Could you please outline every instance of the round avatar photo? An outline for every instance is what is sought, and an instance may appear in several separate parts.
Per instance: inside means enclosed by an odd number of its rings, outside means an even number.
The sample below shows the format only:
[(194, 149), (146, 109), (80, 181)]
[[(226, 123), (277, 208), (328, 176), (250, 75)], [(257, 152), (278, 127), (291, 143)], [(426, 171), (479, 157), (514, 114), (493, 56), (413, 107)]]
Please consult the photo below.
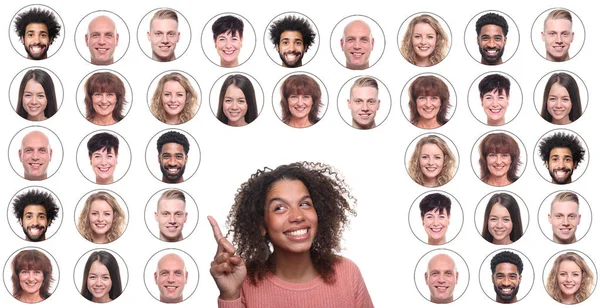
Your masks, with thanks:
[(472, 18), (465, 29), (464, 40), (465, 46), (468, 52), (475, 61), (485, 65), (499, 65), (510, 60), (517, 50), (520, 42), (520, 34), (516, 24), (511, 17), (504, 13), (499, 11), (485, 11), (478, 14)]
[(331, 51), (334, 57), (340, 65), (352, 70), (363, 70), (373, 66), (382, 58), (386, 43), (383, 30), (375, 20), (363, 15), (351, 15), (338, 22), (331, 33), (330, 44)]
[(473, 81), (469, 90), (468, 101), (469, 108), (473, 116), (480, 122), (489, 126), (501, 126), (510, 123), (519, 113), (522, 107), (523, 97), (522, 91), (520, 86), (513, 77), (505, 73), (495, 71), (482, 74)]
[(192, 135), (182, 130), (174, 129), (167, 129), (156, 134), (149, 142), (146, 148), (146, 164), (151, 174), (158, 180), (169, 184), (181, 183), (187, 180), (193, 176), (199, 168), (201, 157), (200, 149), (197, 142)]
[(460, 232), (463, 226), (464, 214), (461, 205), (455, 197), (446, 192), (434, 190), (425, 193), (421, 195), (413, 202), (409, 211), (409, 225), (413, 234), (420, 240), (425, 243), (432, 245), (443, 245), (452, 241)]
[(518, 180), (525, 170), (527, 162), (527, 154), (524, 146), (520, 139), (507, 131), (497, 130), (485, 134), (478, 139), (472, 148), (471, 157), (471, 163), (474, 173), (485, 183), (492, 186), (499, 187), (507, 186)]
[(543, 135), (537, 143), (535, 149), (536, 153), (535, 166), (539, 175), (549, 182), (560, 185), (572, 183), (584, 174), (588, 166), (590, 154), (586, 143), (578, 134), (570, 130), (562, 129), (555, 129)]
[(534, 22), (531, 31), (531, 40), (534, 47), (538, 54), (549, 61), (554, 62), (563, 62), (575, 57), (581, 50), (585, 42), (586, 35), (584, 26), (582, 22), (574, 12), (564, 8), (550, 8), (539, 15)]
[(343, 120), (350, 126), (362, 130), (366, 130), (374, 128), (381, 124), (386, 120), (390, 113), (392, 100), (388, 89), (382, 81), (372, 76), (358, 76), (347, 81), (340, 90), (337, 100), (337, 105), (338, 111)]
[(319, 48), (320, 42), (320, 38), (318, 30), (316, 26), (310, 18), (298, 12), (287, 12), (279, 15), (272, 19), (265, 30), (264, 39), (263, 43), (268, 56), (277, 64), (283, 67), (292, 68), (300, 67), (310, 62), (315, 56)]
[(544, 286), (549, 296), (557, 302), (568, 305), (582, 303), (591, 296), (595, 289), (598, 277), (598, 272), (591, 258), (579, 251), (573, 250), (565, 250), (557, 253), (549, 259), (544, 268), (543, 276)]
[(144, 269), (144, 282), (147, 290), (155, 299), (163, 303), (179, 303), (184, 301), (190, 297), (195, 291), (198, 285), (199, 279), (199, 273), (197, 265), (195, 261), (190, 255), (183, 251), (178, 249), (163, 249), (152, 256), (148, 261)]
[(128, 113), (131, 107), (133, 96), (132, 90), (130, 84), (123, 76), (116, 72), (111, 70), (96, 70), (83, 78), (79, 85), (76, 96), (77, 106), (80, 112), (85, 119), (94, 124), (102, 126), (106, 126), (115, 124), (123, 119)]
[(39, 181), (47, 179), (56, 173), (62, 164), (63, 156), (63, 149), (61, 141), (55, 133), (45, 127), (39, 126), (29, 126), (16, 133), (12, 139), (9, 146), (9, 161), (13, 170), (24, 179), (32, 181)]
[(92, 302), (99, 303), (106, 303), (116, 299), (123, 293), (127, 285), (129, 275), (127, 266), (122, 258), (118, 254), (113, 251), (105, 249), (95, 249), (89, 251), (80, 257), (75, 266), (73, 276), (76, 289), (83, 297)]
[(423, 67), (433, 66), (441, 62), (448, 54), (452, 45), (452, 36), (451, 31), (447, 23), (439, 16), (435, 14), (427, 12), (420, 12), (408, 17), (402, 24), (398, 32), (398, 47), (402, 56), (410, 63), (416, 66)]
[(6, 261), (3, 275), (6, 288), (12, 297), (24, 303), (39, 303), (49, 298), (55, 291), (59, 283), (59, 268), (57, 263), (53, 256), (45, 250), (34, 247), (26, 247), (13, 253)]
[(327, 110), (329, 101), (327, 89), (321, 80), (317, 77), (309, 73), (303, 72), (296, 72), (284, 76), (278, 83), (273, 91), (272, 102), (274, 111), (281, 121), (291, 127), (298, 128), (304, 128), (309, 127), (317, 123), (325, 114)]
[(589, 99), (587, 87), (581, 78), (572, 72), (564, 71), (553, 71), (542, 77), (535, 87), (534, 94), (534, 98), (535, 106), (542, 118), (548, 122), (558, 125), (565, 125), (576, 121), (582, 116), (587, 107)]
[(177, 242), (185, 239), (194, 232), (197, 225), (199, 216), (197, 204), (190, 194), (180, 189), (164, 189), (157, 192), (149, 199), (145, 209), (145, 222), (149, 232), (159, 239), (165, 242)]
[(118, 239), (125, 231), (127, 227), (129, 214), (127, 206), (123, 199), (115, 193), (108, 190), (95, 190), (88, 193), (81, 198), (77, 205), (74, 218), (77, 229), (83, 238), (95, 244), (105, 244), (110, 243)]
[(519, 240), (525, 233), (529, 224), (529, 211), (524, 201), (517, 195), (508, 191), (494, 191), (482, 198), (475, 211), (475, 225), (479, 234), (488, 242), (497, 245), (509, 245)]
[(61, 203), (57, 196), (51, 191), (43, 187), (37, 186), (31, 186), (20, 190), (13, 196), (7, 209), (8, 224), (17, 236), (29, 242), (39, 242), (50, 238), (61, 228), (64, 213)]
[(204, 54), (213, 64), (226, 68), (236, 67), (243, 64), (251, 57), (254, 52), (256, 43), (256, 35), (253, 27), (247, 19), (240, 15), (232, 13), (223, 13), (213, 17), (204, 27), (202, 33), (201, 43)]
[(30, 121), (43, 121), (50, 118), (56, 114), (62, 105), (64, 97), (63, 86), (58, 76), (51, 71), (41, 67), (30, 67), (19, 72), (13, 79), (10, 85), (9, 96), (9, 100), (16, 113), (21, 117)]
[(32, 60), (42, 60), (52, 56), (59, 50), (63, 43), (65, 31), (63, 21), (56, 11), (49, 7), (44, 5), (35, 4), (21, 8), (12, 18), (9, 29), (10, 42), (17, 53), (26, 58)]
[(164, 123), (172, 125), (176, 125), (185, 123), (191, 120), (197, 113), (200, 107), (202, 95), (200, 88), (196, 80), (190, 75), (182, 71), (166, 71), (155, 77), (148, 88), (147, 99), (150, 111), (156, 119)]
[(120, 180), (128, 172), (131, 162), (131, 151), (127, 142), (123, 137), (113, 131), (105, 130), (98, 130), (86, 136), (79, 145), (77, 152), (77, 164), (80, 171), (84, 177), (93, 183), (106, 185), (107, 184), (112, 184)]
[(215, 81), (210, 94), (210, 106), (213, 113), (220, 122), (227, 125), (235, 127), (239, 127), (247, 125), (254, 121), (262, 111), (264, 104), (264, 94), (261, 86), (255, 78), (247, 74), (238, 72), (229, 74), (225, 74)]
[(416, 265), (414, 275), (415, 285), (420, 294), (426, 299), (433, 303), (440, 304), (446, 304), (457, 300), (465, 293), (470, 281), (470, 272), (466, 261), (458, 254), (452, 250), (444, 249), (435, 249), (423, 255)]
[(523, 299), (528, 295), (532, 288), (535, 280), (535, 275), (532, 263), (523, 253), (513, 249), (501, 249), (493, 252), (485, 258), (480, 267), (479, 274), (479, 279), (480, 285), (484, 293), (493, 301), (503, 304), (515, 303)]
[(445, 136), (440, 134), (423, 134), (412, 141), (405, 154), (405, 164), (408, 174), (416, 183), (425, 187), (437, 187), (445, 185), (452, 180), (459, 165), (459, 161), (458, 150), (452, 141)]
[(573, 191), (565, 190), (561, 190), (553, 193), (547, 196), (541, 204), (538, 211), (538, 223), (541, 231), (547, 238), (555, 243), (562, 244), (572, 244), (584, 238), (588, 232), (592, 223), (592, 211), (588, 202), (579, 194)]
[(130, 34), (127, 25), (123, 19), (115, 13), (108, 11), (97, 11), (87, 14), (79, 23), (75, 32), (75, 45), (81, 57), (92, 64), (97, 65), (110, 65), (120, 60), (128, 50), (130, 41)]
[(173, 9), (167, 8), (158, 8), (147, 13), (140, 22), (137, 29), (137, 36), (138, 44), (143, 53), (150, 58), (158, 62), (168, 62), (173, 61), (182, 56), (187, 50), (191, 41), (191, 28), (186, 18), (179, 12)]
[(428, 73), (417, 75), (407, 82), (402, 91), (402, 94), (400, 99), (402, 112), (408, 121), (415, 126), (424, 129), (433, 129), (441, 127), (451, 119), (454, 113), (457, 100), (457, 96), (453, 86), (448, 80), (440, 75)]

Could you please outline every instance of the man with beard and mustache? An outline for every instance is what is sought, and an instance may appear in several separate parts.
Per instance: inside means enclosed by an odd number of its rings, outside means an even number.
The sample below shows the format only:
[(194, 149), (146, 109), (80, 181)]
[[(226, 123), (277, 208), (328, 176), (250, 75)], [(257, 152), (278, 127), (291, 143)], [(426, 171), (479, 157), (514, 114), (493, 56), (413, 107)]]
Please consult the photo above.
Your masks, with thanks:
[(189, 147), (190, 147), (188, 139), (181, 133), (174, 131), (169, 131), (160, 136), (157, 141), (158, 159), (163, 176), (162, 181), (166, 183), (180, 183), (184, 181), (183, 176), (188, 157)]
[(584, 160), (585, 150), (576, 136), (562, 132), (558, 132), (541, 140), (539, 146), (539, 154), (547, 167), (554, 184), (567, 184), (572, 182), (572, 173), (578, 166), (580, 162)]
[(38, 242), (46, 239), (46, 232), (48, 228), (58, 215), (59, 208), (51, 194), (47, 192), (35, 189), (33, 189), (16, 196), (12, 202), (13, 206), (13, 212), (19, 223), (22, 226), (26, 241)]
[(27, 59), (38, 60), (46, 59), (48, 56), (48, 50), (56, 37), (60, 35), (61, 26), (54, 15), (50, 10), (46, 10), (39, 8), (33, 8), (29, 10), (18, 14), (14, 21), (15, 30), (20, 39), (23, 44), (27, 54)]
[(277, 21), (270, 25), (269, 30), (270, 38), (276, 49), (282, 61), (282, 66), (292, 68), (298, 67), (302, 66), (302, 59), (304, 54), (315, 41), (316, 34), (312, 29), (308, 20), (297, 16), (289, 15)]
[(522, 277), (523, 263), (519, 255), (509, 251), (502, 251), (494, 256), (491, 261), (492, 279), (496, 296), (496, 302), (503, 303), (513, 303), (518, 302), (517, 295)]
[(507, 39), (508, 28), (508, 24), (505, 18), (498, 14), (494, 13), (488, 13), (483, 15), (477, 20), (476, 24), (477, 40), (481, 57), (481, 63), (488, 65), (496, 65), (503, 64), (502, 57)]

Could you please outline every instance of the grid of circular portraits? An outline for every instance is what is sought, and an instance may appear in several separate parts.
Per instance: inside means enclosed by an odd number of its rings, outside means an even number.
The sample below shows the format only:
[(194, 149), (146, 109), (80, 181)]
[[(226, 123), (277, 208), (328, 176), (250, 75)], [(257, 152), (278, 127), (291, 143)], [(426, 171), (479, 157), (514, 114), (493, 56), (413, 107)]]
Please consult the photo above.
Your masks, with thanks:
[(503, 7), (464, 6), (436, 1), (436, 5), (402, 4), (396, 9), (378, 0), (370, 10), (340, 10), (330, 3), (317, 3), (285, 12), (278, 3), (197, 4), (180, 2), (117, 3), (111, 0), (104, 5), (51, 2), (44, 4), (8, 3), (1, 14), (11, 46), (3, 52), (6, 63), (1, 83), (8, 100), (1, 115), (6, 128), (0, 138), (8, 157), (0, 164), (4, 175), (0, 229), (6, 242), (0, 254), (6, 291), (0, 292), (0, 301), (7, 306), (40, 302), (43, 307), (60, 307), (67, 301), (85, 307), (114, 300), (121, 305), (171, 303), (207, 307), (392, 307), (405, 304), (416, 307), (451, 302), (466, 306), (514, 303), (518, 306), (576, 304), (597, 306), (598, 250), (592, 247), (600, 235), (593, 218), (595, 198), (593, 150), (598, 146), (593, 120), (596, 73), (591, 64), (596, 42), (585, 38), (598, 24), (589, 7), (574, 2), (571, 7), (507, 2)]

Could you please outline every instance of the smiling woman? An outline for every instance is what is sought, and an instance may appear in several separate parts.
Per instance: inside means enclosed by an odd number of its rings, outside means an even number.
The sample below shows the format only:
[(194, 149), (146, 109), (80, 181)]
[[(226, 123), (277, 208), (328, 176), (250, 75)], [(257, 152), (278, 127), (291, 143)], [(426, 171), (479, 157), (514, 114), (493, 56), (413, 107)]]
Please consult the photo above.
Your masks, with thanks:
[(218, 246), (216, 255), (210, 270), (220, 292), (219, 307), (280, 307), (293, 302), (299, 307), (373, 307), (369, 294), (358, 268), (353, 262), (338, 255), (342, 233), (348, 224), (350, 215), (355, 215), (354, 208), (356, 200), (350, 193), (350, 188), (334, 168), (325, 164), (304, 162), (283, 165), (273, 170), (266, 168), (254, 174), (239, 189), (228, 218), (229, 232), (233, 234), (233, 242), (238, 248), (235, 256), (236, 249), (222, 234), (216, 220), (208, 216)]
[(84, 85), (85, 97), (85, 116), (87, 120), (95, 124), (105, 126), (115, 124), (124, 118), (124, 106), (127, 102), (125, 101), (126, 89), (123, 82), (118, 76), (109, 72), (98, 72), (91, 75), (86, 81)]
[(101, 244), (109, 243), (119, 238), (124, 231), (127, 219), (125, 213), (113, 196), (106, 192), (102, 191), (92, 194), (88, 197), (77, 221), (77, 229), (84, 238), (94, 243)]
[(106, 251), (93, 251), (90, 255), (85, 265), (83, 273), (83, 280), (80, 293), (84, 297), (92, 302), (103, 303), (112, 301), (121, 295), (123, 290), (119, 265), (115, 257), (110, 253)]
[(159, 80), (151, 99), (150, 105), (150, 109), (152, 113), (158, 120), (167, 124), (180, 124), (185, 123), (192, 119), (199, 108), (198, 95), (191, 82), (183, 74), (176, 72), (172, 72), (162, 76)]
[(51, 296), (50, 289), (55, 281), (53, 278), (53, 265), (50, 259), (42, 252), (36, 249), (28, 249), (18, 252), (12, 260), (10, 265), (12, 272), (11, 279), (13, 287), (12, 293), (13, 297), (24, 303), (36, 303), (44, 300)]
[(25, 73), (21, 82), (18, 93), (17, 114), (23, 118), (33, 121), (41, 121), (50, 118), (57, 112), (58, 108), (55, 90), (54, 83), (51, 77), (46, 71), (39, 69), (31, 69)]

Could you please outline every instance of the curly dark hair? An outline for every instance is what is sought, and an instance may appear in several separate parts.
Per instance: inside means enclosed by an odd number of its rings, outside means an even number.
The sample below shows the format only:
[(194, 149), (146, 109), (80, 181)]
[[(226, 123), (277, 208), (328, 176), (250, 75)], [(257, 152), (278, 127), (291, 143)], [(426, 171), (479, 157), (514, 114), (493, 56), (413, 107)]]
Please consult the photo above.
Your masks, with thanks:
[(476, 22), (476, 32), (478, 36), (479, 36), (481, 32), (481, 28), (486, 25), (494, 25), (498, 26), (502, 28), (503, 34), (505, 36), (507, 36), (508, 30), (508, 24), (505, 18), (502, 16), (496, 13), (491, 13), (491, 12), (481, 16)]
[(252, 175), (238, 190), (227, 220), (228, 234), (233, 233), (233, 244), (237, 247), (237, 253), (245, 260), (250, 281), (254, 285), (265, 277), (267, 273), (275, 271), (276, 263), (271, 257), (272, 253), (269, 247), (270, 241), (268, 234), (264, 236), (260, 233), (265, 227), (264, 215), (267, 194), (276, 182), (283, 180), (299, 180), (305, 185), (313, 202), (318, 219), (317, 233), (310, 249), (310, 256), (315, 269), (326, 283), (335, 283), (335, 270), (334, 265), (341, 259), (334, 253), (340, 251), (340, 241), (342, 237), (342, 233), (349, 224), (349, 215), (356, 215), (354, 208), (357, 200), (351, 195), (349, 186), (338, 172), (332, 167), (322, 163), (298, 162), (280, 166), (273, 170), (266, 167)]
[(50, 39), (50, 43), (52, 43), (56, 37), (60, 35), (61, 26), (54, 15), (50, 10), (46, 10), (41, 8), (34, 7), (28, 11), (23, 12), (19, 14), (15, 17), (14, 23), (14, 27), (15, 31), (20, 38), (24, 38), (27, 25), (34, 23), (40, 23), (45, 24), (48, 30), (48, 35)]
[(551, 136), (545, 138), (540, 141), (539, 148), (539, 154), (542, 159), (545, 163), (548, 163), (550, 159), (550, 155), (551, 151), (555, 148), (568, 148), (571, 152), (573, 160), (573, 169), (576, 169), (580, 162), (580, 161), (584, 160), (585, 150), (579, 140), (575, 135), (571, 135), (564, 132), (559, 132)]
[(25, 208), (29, 205), (40, 205), (45, 208), (48, 225), (49, 227), (58, 215), (59, 208), (51, 194), (47, 192), (35, 189), (33, 189), (19, 195), (14, 198), (12, 202), (13, 206), (13, 212), (15, 216), (18, 220), (22, 220), (23, 218)]
[(495, 274), (497, 265), (503, 263), (510, 263), (516, 265), (519, 274), (520, 276), (523, 270), (523, 263), (521, 259), (517, 254), (510, 251), (502, 251), (494, 256), (491, 261), (490, 266), (491, 264), (491, 268), (492, 274)]
[(190, 146), (189, 142), (187, 138), (184, 134), (174, 131), (170, 131), (166, 133), (165, 133), (158, 138), (157, 141), (157, 149), (160, 156), (160, 154), (164, 145), (168, 143), (176, 143), (182, 145), (184, 149), (185, 154), (187, 155), (189, 151)]
[(316, 34), (312, 29), (310, 24), (307, 19), (296, 16), (290, 15), (274, 22), (269, 27), (270, 40), (275, 46), (279, 45), (280, 37), (283, 32), (288, 31), (295, 31), (300, 32), (304, 45), (306, 51), (313, 44), (315, 40)]

